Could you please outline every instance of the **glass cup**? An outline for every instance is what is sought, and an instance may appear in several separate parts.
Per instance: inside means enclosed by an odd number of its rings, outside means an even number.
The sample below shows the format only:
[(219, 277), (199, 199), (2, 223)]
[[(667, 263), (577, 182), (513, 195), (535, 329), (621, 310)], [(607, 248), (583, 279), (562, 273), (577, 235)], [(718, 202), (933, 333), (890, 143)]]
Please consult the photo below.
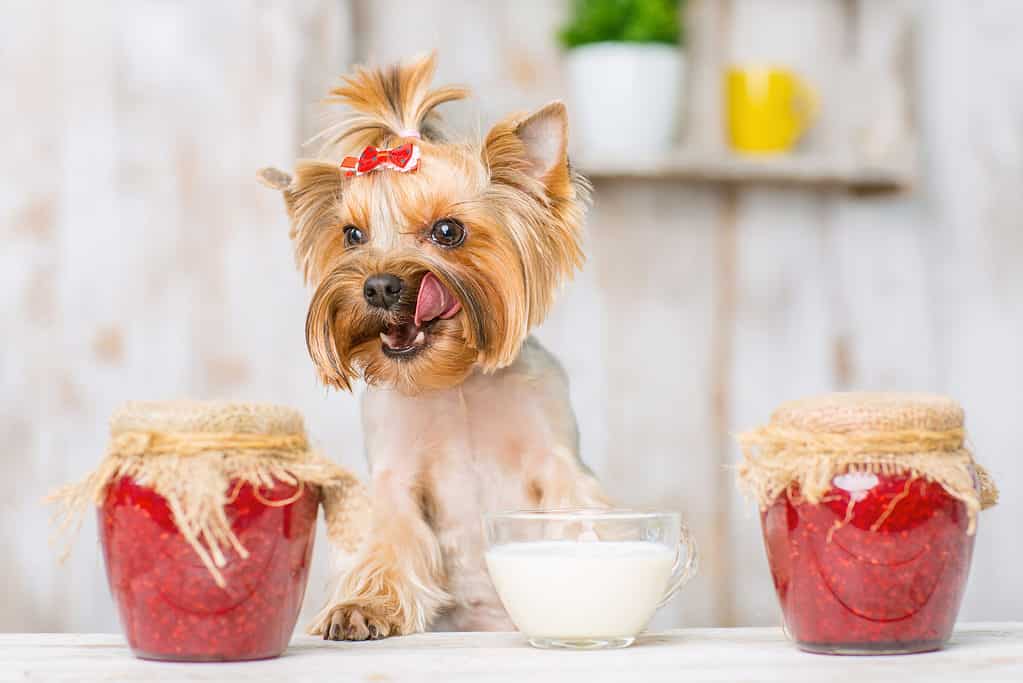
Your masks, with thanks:
[(697, 571), (697, 551), (692, 536), (676, 512), (649, 512), (615, 509), (565, 509), (550, 511), (524, 511), (493, 513), (484, 516), (487, 567), (498, 593), (512, 621), (534, 647), (581, 649), (623, 648), (631, 645), (657, 609), (667, 603)]

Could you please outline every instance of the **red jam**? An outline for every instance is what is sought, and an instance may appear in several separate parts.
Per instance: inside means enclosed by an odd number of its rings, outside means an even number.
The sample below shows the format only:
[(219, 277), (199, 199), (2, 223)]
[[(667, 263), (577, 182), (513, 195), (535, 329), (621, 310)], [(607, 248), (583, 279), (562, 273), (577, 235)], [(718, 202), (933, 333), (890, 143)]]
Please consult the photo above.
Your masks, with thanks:
[[(774, 581), (788, 631), (801, 649), (825, 653), (866, 654), (918, 652), (938, 649), (950, 638), (965, 586), (973, 549), (973, 536), (968, 534), (967, 506), (949, 495), (939, 484), (905, 475), (855, 475), (861, 484), (832, 489), (818, 505), (799, 501), (798, 490), (779, 497), (762, 515), (764, 540)], [(849, 506), (851, 496), (858, 500)]]
[(304, 594), (313, 546), (318, 496), (308, 488), (301, 490), (281, 482), (255, 492), (249, 484), (238, 486), (235, 499), (224, 508), (233, 530), (249, 554), (245, 560), (231, 552), (226, 566), (221, 569), (227, 587), (221, 589), (194, 550), (178, 532), (165, 498), (125, 477), (111, 484), (99, 513), (100, 532), (110, 588), (119, 608), (120, 616), (130, 647), (137, 656), (149, 659), (188, 661), (219, 661), (261, 659), (279, 656), (286, 648), (295, 625)]

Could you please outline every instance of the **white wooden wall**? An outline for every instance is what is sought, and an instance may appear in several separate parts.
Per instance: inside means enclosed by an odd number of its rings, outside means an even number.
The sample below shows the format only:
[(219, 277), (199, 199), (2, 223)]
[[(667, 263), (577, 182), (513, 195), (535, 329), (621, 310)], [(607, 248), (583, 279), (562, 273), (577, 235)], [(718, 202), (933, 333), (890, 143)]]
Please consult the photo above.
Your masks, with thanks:
[[(841, 71), (843, 51), (859, 50), (876, 69), (902, 68), (913, 78), (923, 173), (917, 191), (905, 196), (859, 197), (805, 190), (682, 185), (673, 181), (599, 180), (589, 226), (589, 263), (539, 334), (569, 369), (587, 459), (622, 503), (681, 508), (699, 536), (705, 559), (701, 576), (657, 619), (656, 625), (771, 624), (778, 620), (754, 513), (735, 493), (727, 466), (737, 458), (729, 434), (762, 421), (780, 400), (832, 389), (914, 389), (950, 392), (964, 403), (975, 449), (1003, 486), (1003, 504), (983, 517), (964, 619), (1023, 619), (1017, 531), (1023, 470), (1016, 450), (1023, 369), (1023, 104), (1023, 4), (1006, 1), (693, 0), (693, 107), (686, 134), (712, 143), (719, 134), (712, 102), (716, 65), (734, 59), (784, 59), (810, 75), (828, 102), (844, 101), (842, 85), (875, 75)], [(302, 330), (307, 297), (293, 268), (280, 199), (253, 182), (254, 169), (269, 164), (287, 167), (322, 119), (316, 102), (353, 59), (384, 61), (436, 46), (440, 52), (440, 79), (473, 85), (477, 101), (447, 108), (461, 130), (483, 129), (505, 112), (536, 107), (564, 92), (552, 33), (566, 10), (561, 2), (321, 0), (220, 3), (11, 0), (0, 5), (0, 124), (5, 159), (0, 173), (0, 532), (7, 541), (0, 563), (0, 630), (116, 630), (91, 519), (68, 565), (55, 565), (39, 498), (50, 488), (90, 470), (103, 452), (107, 415), (123, 399), (193, 396), (273, 399), (302, 409), (314, 440), (335, 459), (364, 472), (354, 398), (318, 388), (304, 349)], [(905, 15), (917, 47), (909, 54), (893, 54)], [(322, 542), (306, 607), (322, 600)], [(838, 139), (823, 123), (813, 145)], [(848, 35), (850, 21), (868, 28)]]

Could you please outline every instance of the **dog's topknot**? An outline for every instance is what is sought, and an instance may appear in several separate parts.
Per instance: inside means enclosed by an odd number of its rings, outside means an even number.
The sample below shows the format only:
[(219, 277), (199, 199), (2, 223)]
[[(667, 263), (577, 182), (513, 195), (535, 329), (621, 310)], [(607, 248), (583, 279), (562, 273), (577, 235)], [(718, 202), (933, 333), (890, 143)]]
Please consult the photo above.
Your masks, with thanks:
[(332, 89), (327, 101), (347, 105), (354, 114), (323, 132), (325, 151), (342, 147), (357, 149), (367, 145), (380, 145), (392, 138), (409, 136), (411, 130), (424, 139), (437, 142), (442, 141), (443, 136), (439, 126), (439, 116), (434, 110), (439, 104), (465, 98), (469, 93), (468, 89), (460, 86), (445, 86), (430, 90), (430, 85), (436, 69), (436, 53), (430, 52), (410, 61), (376, 68), (358, 67), (353, 74), (344, 77), (342, 86)]

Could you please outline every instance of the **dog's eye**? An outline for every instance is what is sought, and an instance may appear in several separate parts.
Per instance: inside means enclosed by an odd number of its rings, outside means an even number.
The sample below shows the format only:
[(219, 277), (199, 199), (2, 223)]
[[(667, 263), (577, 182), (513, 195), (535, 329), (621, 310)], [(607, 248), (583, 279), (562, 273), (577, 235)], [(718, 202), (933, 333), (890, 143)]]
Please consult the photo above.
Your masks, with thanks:
[(447, 218), (437, 221), (432, 227), (430, 233), (430, 239), (437, 244), (444, 247), (458, 247), (464, 242), (466, 235), (466, 231), (463, 225), (455, 219)]
[(352, 225), (348, 225), (343, 228), (344, 234), (344, 239), (345, 245), (349, 247), (362, 244), (367, 240), (362, 230)]

